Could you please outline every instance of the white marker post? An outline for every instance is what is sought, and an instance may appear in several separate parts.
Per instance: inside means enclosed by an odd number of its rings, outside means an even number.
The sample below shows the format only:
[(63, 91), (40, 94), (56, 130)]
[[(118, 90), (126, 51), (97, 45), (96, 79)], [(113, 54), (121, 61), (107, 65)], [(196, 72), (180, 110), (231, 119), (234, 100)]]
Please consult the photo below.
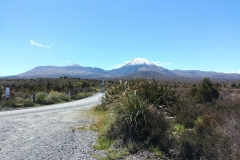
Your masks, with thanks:
[(8, 87), (6, 87), (6, 99), (8, 100), (10, 97), (10, 88)]

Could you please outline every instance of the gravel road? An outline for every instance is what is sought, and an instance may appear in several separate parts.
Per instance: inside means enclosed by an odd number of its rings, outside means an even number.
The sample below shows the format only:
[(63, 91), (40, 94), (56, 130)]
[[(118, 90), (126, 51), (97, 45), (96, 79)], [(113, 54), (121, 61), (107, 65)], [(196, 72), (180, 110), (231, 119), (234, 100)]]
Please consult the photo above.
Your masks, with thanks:
[(96, 143), (97, 133), (89, 131), (78, 130), (74, 132), (72, 131), (71, 127), (78, 125), (84, 125), (91, 122), (91, 119), (79, 118), (83, 112), (83, 111), (101, 103), (102, 94), (100, 93), (91, 97), (76, 101), (62, 104), (52, 105), (42, 107), (10, 111), (0, 112), (0, 160), (38, 160), (42, 159), (44, 160), (48, 159), (55, 160), (75, 160), (79, 159), (83, 160), (85, 159), (89, 160), (94, 159), (90, 154), (95, 151), (92, 146)]

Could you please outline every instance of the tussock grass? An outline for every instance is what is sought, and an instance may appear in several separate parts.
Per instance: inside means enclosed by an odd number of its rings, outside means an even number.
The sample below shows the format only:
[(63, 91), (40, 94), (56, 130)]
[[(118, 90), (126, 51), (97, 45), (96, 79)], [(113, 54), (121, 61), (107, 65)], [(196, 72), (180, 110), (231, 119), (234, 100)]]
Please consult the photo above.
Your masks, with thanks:
[[(130, 153), (134, 153), (144, 148), (148, 148), (154, 145), (159, 151), (162, 150), (167, 151), (167, 147), (169, 139), (166, 132), (169, 126), (168, 122), (165, 118), (169, 108), (177, 101), (178, 97), (176, 93), (173, 88), (165, 85), (160, 85), (155, 81), (150, 82), (145, 80), (133, 81), (128, 82), (126, 81), (124, 82), (120, 80), (119, 84), (115, 84), (112, 88), (107, 90), (103, 99), (103, 105), (98, 109), (106, 112), (110, 112), (110, 118), (108, 122), (108, 128), (103, 139), (108, 138), (114, 141), (110, 148), (126, 149)], [(99, 139), (102, 141), (102, 138)]]

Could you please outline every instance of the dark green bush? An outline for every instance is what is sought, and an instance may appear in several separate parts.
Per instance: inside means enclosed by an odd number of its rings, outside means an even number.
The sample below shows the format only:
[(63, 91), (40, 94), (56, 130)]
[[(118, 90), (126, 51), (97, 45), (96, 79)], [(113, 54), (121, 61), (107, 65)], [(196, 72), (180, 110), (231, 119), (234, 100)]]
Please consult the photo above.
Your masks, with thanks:
[(208, 79), (210, 78), (204, 78), (200, 85), (197, 87), (193, 86), (190, 92), (190, 95), (194, 97), (194, 99), (198, 102), (210, 102), (214, 99), (218, 99), (219, 98), (219, 94), (218, 90), (215, 87), (213, 83)]
[(231, 86), (232, 88), (233, 86), (233, 88), (237, 86), (236, 83), (232, 83)]
[(0, 87), (0, 101), (2, 98), (3, 90), (1, 86)]

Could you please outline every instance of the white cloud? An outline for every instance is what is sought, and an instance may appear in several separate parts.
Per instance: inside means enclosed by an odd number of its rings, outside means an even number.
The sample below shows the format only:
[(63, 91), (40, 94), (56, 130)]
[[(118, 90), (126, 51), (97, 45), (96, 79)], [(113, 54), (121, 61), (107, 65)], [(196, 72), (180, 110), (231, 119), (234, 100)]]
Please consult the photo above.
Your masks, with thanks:
[(114, 69), (120, 68), (121, 67), (125, 65), (131, 61), (127, 61), (122, 64), (114, 64)]
[(46, 45), (41, 45), (43, 44), (33, 41), (35, 40), (30, 40), (30, 44), (33, 45), (40, 47), (42, 47), (46, 48), (51, 49), (50, 47)]
[(48, 46), (42, 46), (49, 49), (52, 49)]
[(33, 41), (35, 40), (30, 40), (31, 45), (35, 45), (41, 47), (42, 47), (42, 44), (40, 44), (36, 42)]
[(158, 66), (164, 66), (171, 65), (171, 63), (169, 62), (163, 62), (158, 61), (154, 62), (151, 62)]

